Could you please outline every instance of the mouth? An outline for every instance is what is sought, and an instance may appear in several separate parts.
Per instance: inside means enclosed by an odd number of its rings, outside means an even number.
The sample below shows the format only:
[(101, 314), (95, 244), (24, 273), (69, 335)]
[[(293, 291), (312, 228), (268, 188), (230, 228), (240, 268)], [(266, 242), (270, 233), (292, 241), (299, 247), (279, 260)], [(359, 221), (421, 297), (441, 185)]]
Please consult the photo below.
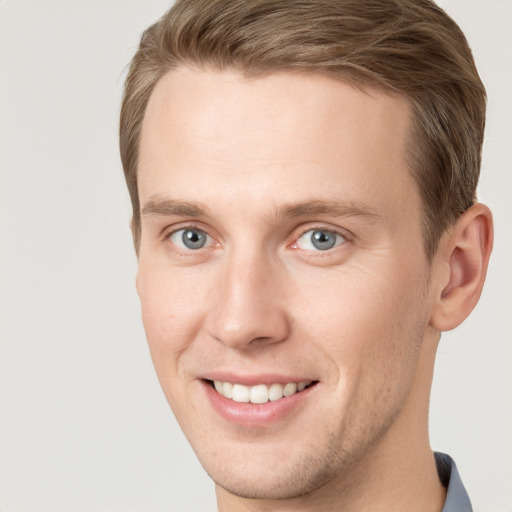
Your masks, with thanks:
[(283, 422), (304, 411), (308, 404), (314, 404), (310, 397), (320, 385), (320, 381), (314, 380), (303, 380), (299, 377), (291, 378), (290, 379), (268, 375), (235, 377), (228, 374), (219, 374), (204, 376), (201, 380), (203, 389), (208, 402), (216, 413), (229, 423), (247, 428), (254, 434), (256, 427), (267, 428)]
[(277, 402), (283, 399), (297, 394), (317, 384), (317, 381), (311, 381), (307, 380), (298, 382), (291, 382), (284, 384), (279, 383), (263, 384), (263, 383), (250, 386), (242, 384), (225, 381), (213, 380), (207, 380), (210, 386), (215, 389), (218, 394), (227, 399), (240, 403), (265, 404), (269, 402)]

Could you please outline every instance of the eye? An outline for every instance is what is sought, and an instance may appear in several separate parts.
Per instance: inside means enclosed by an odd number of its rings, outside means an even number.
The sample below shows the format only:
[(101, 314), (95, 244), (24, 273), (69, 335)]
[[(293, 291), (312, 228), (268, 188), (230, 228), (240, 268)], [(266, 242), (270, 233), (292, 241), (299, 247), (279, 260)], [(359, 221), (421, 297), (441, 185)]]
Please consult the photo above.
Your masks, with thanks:
[(174, 232), (169, 235), (169, 239), (172, 243), (172, 244), (181, 249), (190, 250), (197, 250), (205, 247), (211, 243), (211, 237), (205, 232), (196, 228), (184, 228), (186, 229), (181, 229)]
[(340, 234), (333, 231), (321, 229), (316, 229), (307, 231), (298, 238), (296, 243), (296, 247), (306, 250), (319, 251), (325, 251), (333, 248), (345, 242), (345, 238)]

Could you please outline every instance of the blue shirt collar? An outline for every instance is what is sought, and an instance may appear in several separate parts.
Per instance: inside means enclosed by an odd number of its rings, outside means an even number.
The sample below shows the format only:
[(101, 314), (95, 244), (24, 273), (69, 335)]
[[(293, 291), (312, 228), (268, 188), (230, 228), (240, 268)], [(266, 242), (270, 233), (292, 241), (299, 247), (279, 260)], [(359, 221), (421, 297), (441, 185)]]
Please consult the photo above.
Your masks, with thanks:
[(435, 455), (436, 464), (440, 480), (447, 489), (447, 494), (445, 503), (442, 512), (472, 512), (472, 508), (470, 500), (466, 490), (462, 482), (455, 463), (451, 457), (445, 454), (436, 452)]

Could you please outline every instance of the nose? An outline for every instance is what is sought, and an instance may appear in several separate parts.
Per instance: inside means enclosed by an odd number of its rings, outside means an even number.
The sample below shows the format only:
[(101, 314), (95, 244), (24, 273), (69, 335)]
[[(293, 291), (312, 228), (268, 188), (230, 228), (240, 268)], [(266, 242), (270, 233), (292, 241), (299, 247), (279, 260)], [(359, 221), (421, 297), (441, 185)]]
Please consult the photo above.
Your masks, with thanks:
[(286, 309), (285, 297), (286, 293), (283, 289), (282, 269), (278, 268), (278, 263), (274, 264), (263, 257), (234, 257), (223, 263), (224, 267), (217, 281), (217, 289), (213, 291), (213, 307), (210, 312), (209, 334), (225, 345), (237, 349), (247, 349), (284, 341), (289, 336), (290, 324)]

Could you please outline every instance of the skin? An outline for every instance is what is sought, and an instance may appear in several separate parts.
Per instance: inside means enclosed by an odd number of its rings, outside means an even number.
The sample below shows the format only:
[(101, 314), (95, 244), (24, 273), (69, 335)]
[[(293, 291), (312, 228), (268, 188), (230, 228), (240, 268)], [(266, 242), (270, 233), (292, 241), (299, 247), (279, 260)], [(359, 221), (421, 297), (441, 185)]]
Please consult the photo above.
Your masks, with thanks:
[[(490, 213), (477, 204), (446, 234), (432, 263), (426, 260), (422, 236), (420, 198), (404, 159), (410, 108), (404, 99), (375, 90), (365, 92), (323, 76), (280, 73), (250, 80), (231, 72), (178, 68), (159, 80), (148, 104), (142, 130), (138, 176), (142, 226), (137, 285), (145, 328), (154, 365), (168, 402), (205, 469), (216, 483), (219, 510), (442, 510), (446, 492), (439, 481), (428, 439), (428, 402), (439, 332), (459, 324), (478, 300), (492, 241)], [(217, 414), (205, 394), (204, 376), (214, 371), (248, 376), (275, 375), (300, 377), (317, 382), (297, 408), (269, 425), (236, 425)], [(314, 229), (338, 234), (334, 248), (321, 251), (312, 246), (308, 237)], [(181, 243), (182, 229), (197, 229), (208, 236), (205, 247), (190, 250)]]

